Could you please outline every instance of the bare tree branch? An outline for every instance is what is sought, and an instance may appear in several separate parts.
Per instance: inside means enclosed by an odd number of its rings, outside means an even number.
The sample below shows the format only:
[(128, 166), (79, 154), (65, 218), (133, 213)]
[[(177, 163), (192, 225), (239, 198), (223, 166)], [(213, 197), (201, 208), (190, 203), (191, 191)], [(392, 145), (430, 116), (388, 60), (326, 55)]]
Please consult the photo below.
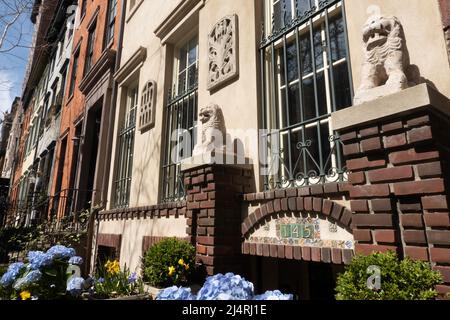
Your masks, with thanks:
[(23, 47), (27, 45), (22, 43), (24, 34), (23, 29), (23, 19), (29, 18), (33, 9), (34, 0), (0, 0), (0, 53), (5, 53), (10, 52), (17, 47)]

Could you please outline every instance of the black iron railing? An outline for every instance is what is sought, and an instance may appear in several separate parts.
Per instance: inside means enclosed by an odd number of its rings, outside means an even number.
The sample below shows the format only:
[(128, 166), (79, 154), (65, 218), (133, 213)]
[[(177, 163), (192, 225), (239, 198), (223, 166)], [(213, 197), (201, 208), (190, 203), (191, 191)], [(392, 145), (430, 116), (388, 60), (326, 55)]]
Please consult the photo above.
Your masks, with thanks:
[(9, 203), (5, 213), (8, 220), (8, 224), (12, 226), (35, 226), (48, 223), (50, 225), (54, 223), (58, 228), (72, 224), (77, 224), (80, 216), (90, 211), (92, 206), (91, 201), (97, 191), (89, 190), (67, 189), (58, 193), (54, 196), (49, 196), (42, 194), (32, 194), (26, 200), (22, 200)]

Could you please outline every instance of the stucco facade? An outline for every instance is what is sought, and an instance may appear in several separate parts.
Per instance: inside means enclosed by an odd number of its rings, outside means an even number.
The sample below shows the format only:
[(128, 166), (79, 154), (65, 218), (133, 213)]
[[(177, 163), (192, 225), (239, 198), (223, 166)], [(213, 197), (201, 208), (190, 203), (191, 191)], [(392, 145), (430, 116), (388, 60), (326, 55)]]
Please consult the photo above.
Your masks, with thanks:
[[(105, 246), (104, 239), (121, 238), (115, 245), (121, 262), (139, 272), (139, 260), (148, 237), (187, 237), (196, 245), (198, 262), (204, 265), (208, 273), (245, 269), (254, 278), (264, 269), (272, 270), (273, 276), (258, 284), (263, 289), (286, 281), (271, 260), (257, 260), (265, 257), (303, 261), (301, 267), (312, 275), (314, 271), (307, 261), (330, 264), (331, 282), (342, 265), (348, 263), (355, 252), (369, 252), (372, 248), (402, 250), (408, 255), (420, 249), (407, 240), (405, 245), (396, 247), (397, 235), (396, 227), (385, 222), (376, 221), (368, 228), (362, 220), (361, 199), (375, 199), (371, 208), (377, 212), (388, 203), (381, 199), (380, 191), (373, 190), (363, 196), (352, 189), (359, 188), (355, 172), (331, 183), (268, 190), (267, 180), (261, 174), (262, 146), (257, 129), (264, 129), (266, 113), (261, 106), (271, 104), (270, 80), (271, 60), (260, 60), (263, 51), (267, 58), (281, 46), (291, 42), (294, 27), (278, 32), (267, 31), (267, 24), (277, 20), (267, 16), (273, 9), (259, 1), (214, 1), (141, 1), (133, 8), (127, 8), (121, 62), (115, 77), (118, 89), (112, 149), (112, 158), (106, 210), (100, 213), (99, 237)], [(420, 84), (441, 93), (444, 107), (448, 101), (450, 78), (446, 41), (443, 33), (439, 2), (412, 1), (406, 8), (402, 1), (379, 1), (375, 3), (349, 0), (344, 3), (330, 1), (324, 4), (327, 14), (310, 14), (315, 29), (323, 22), (323, 41), (329, 41), (326, 27), (342, 14), (345, 19), (339, 30), (346, 33), (339, 37), (340, 55), (347, 48), (346, 58), (332, 64), (337, 66), (344, 61), (349, 69), (349, 92), (355, 92), (362, 81), (364, 59), (362, 29), (370, 15), (376, 13), (397, 17), (403, 27), (410, 63), (420, 77)], [(226, 129), (232, 141), (242, 142), (247, 165), (238, 167), (204, 164), (182, 166), (184, 197), (167, 201), (164, 172), (168, 144), (166, 132), (171, 116), (175, 83), (179, 70), (177, 53), (186, 41), (194, 37), (198, 38), (198, 86), (194, 87), (198, 109), (211, 104), (217, 105), (223, 113)], [(127, 108), (127, 91), (137, 83), (140, 98), (150, 80), (156, 83), (155, 116), (154, 125), (148, 130), (135, 129), (130, 167), (128, 200), (124, 206), (117, 206), (117, 167), (121, 162), (121, 127)], [(237, 65), (237, 74), (215, 88), (210, 89), (211, 63), (210, 34), (223, 17), (234, 17), (233, 32), (237, 32), (231, 61)], [(283, 235), (273, 233), (279, 224), (283, 228), (283, 223), (316, 224), (319, 240), (302, 240), (296, 245), (269, 242)], [(329, 126), (345, 133), (349, 128), (338, 121), (341, 113), (331, 110)], [(342, 141), (344, 160), (351, 167), (352, 154), (346, 141)], [(394, 108), (391, 116), (409, 103), (392, 95)], [(331, 104), (337, 93), (331, 91), (333, 82), (326, 87), (326, 101)], [(243, 194), (243, 202), (235, 206), (230, 193)], [(221, 242), (218, 232), (225, 238), (235, 238), (237, 242)], [(417, 21), (424, 21), (426, 16), (427, 27), (417, 28)], [(329, 59), (330, 50), (324, 45), (323, 57)], [(370, 245), (365, 237), (368, 231), (375, 241)], [(309, 287), (299, 278), (303, 291), (309, 292)], [(301, 37), (308, 23), (298, 26)], [(358, 152), (368, 151), (366, 140)], [(354, 112), (351, 117), (362, 117), (362, 113)], [(437, 269), (440, 263), (430, 256)], [(260, 26), (266, 18), (266, 31)], [(234, 228), (241, 220), (241, 231)], [(325, 68), (325, 73), (328, 77), (333, 72)], [(197, 129), (196, 142), (202, 138)], [(137, 110), (136, 115), (138, 120), (142, 110)], [(278, 68), (285, 68), (282, 59)], [(337, 149), (332, 148), (332, 160)], [(342, 109), (352, 106), (350, 101)], [(313, 216), (304, 216), (309, 211)], [(318, 293), (311, 292), (310, 298)]]
[[(72, 213), (85, 209), (94, 210), (88, 252), (91, 272), (103, 258), (115, 258), (135, 272), (141, 272), (141, 258), (151, 245), (171, 236), (195, 245), (197, 265), (209, 275), (231, 271), (242, 274), (254, 282), (258, 291), (278, 289), (297, 293), (300, 299), (332, 299), (336, 277), (356, 254), (393, 250), (401, 256), (427, 261), (444, 275), (444, 284), (436, 287), (442, 299), (450, 289), (450, 245), (448, 135), (450, 108), (450, 71), (448, 39), (448, 7), (444, 1), (402, 0), (310, 0), (207, 0), (78, 1), (72, 45), (66, 44), (67, 78), (60, 119), (34, 143), (25, 148), (28, 132), (51, 94), (46, 96), (65, 60), (41, 70), (42, 78), (32, 73), (37, 91), (26, 91), (23, 132), (14, 184), (18, 185), (20, 176), (27, 174), (57, 137), (50, 193), (55, 199), (70, 198)], [(63, 218), (67, 210), (57, 210), (56, 217)], [(231, 162), (220, 162), (222, 156)]]

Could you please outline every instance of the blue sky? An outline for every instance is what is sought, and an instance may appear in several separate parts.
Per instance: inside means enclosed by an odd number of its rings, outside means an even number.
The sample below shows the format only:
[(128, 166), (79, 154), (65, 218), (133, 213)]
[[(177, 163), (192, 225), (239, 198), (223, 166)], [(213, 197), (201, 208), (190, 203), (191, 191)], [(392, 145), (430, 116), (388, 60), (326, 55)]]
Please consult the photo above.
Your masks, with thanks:
[[(24, 12), (14, 24), (8, 33), (6, 40), (0, 51), (0, 111), (5, 111), (9, 109), (14, 98), (21, 95), (23, 80), (28, 59), (34, 26), (31, 22), (29, 12)], [(5, 26), (5, 21), (9, 21), (10, 17), (5, 17), (5, 13), (8, 13), (12, 11), (5, 5), (5, 1), (11, 3), (15, 1), (4, 0), (0, 2), (0, 33), (3, 33)], [(11, 44), (17, 43), (20, 38), (19, 45), (14, 47), (10, 52), (5, 49), (11, 49)], [(2, 117), (0, 112), (0, 119)]]

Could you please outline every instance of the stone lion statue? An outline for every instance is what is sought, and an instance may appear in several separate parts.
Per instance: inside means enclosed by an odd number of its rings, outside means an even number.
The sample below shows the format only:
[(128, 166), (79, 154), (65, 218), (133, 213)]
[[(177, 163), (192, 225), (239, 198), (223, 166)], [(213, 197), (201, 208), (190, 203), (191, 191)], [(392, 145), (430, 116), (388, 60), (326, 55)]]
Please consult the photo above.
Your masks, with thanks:
[(410, 66), (410, 62), (403, 28), (399, 20), (395, 16), (387, 17), (377, 14), (370, 17), (363, 28), (363, 48), (365, 56), (362, 68), (362, 78), (361, 85), (355, 94), (354, 104), (359, 104), (406, 89), (410, 86), (417, 84), (415, 81), (416, 76)]
[(218, 105), (214, 104), (210, 104), (200, 109), (199, 118), (201, 124), (201, 140), (195, 147), (193, 153), (195, 155), (203, 154), (203, 153), (211, 151), (214, 149), (217, 151), (219, 150), (224, 150), (225, 141), (226, 137), (226, 131), (224, 117), (221, 109)]

